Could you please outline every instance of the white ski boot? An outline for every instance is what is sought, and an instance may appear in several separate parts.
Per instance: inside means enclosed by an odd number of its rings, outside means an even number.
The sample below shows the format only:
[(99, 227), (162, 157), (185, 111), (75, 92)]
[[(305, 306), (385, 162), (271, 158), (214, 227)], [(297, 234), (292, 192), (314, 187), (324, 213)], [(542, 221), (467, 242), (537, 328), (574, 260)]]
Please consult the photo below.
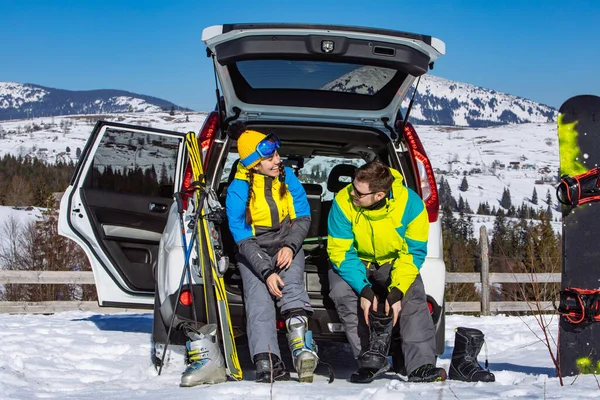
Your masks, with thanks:
[(288, 344), (293, 357), (294, 366), (298, 374), (299, 382), (313, 383), (314, 372), (318, 363), (317, 347), (312, 338), (312, 331), (308, 330), (308, 320), (306, 316), (292, 316), (286, 320), (287, 336)]
[(187, 351), (190, 364), (182, 374), (180, 387), (189, 387), (204, 384), (211, 384), (225, 382), (227, 378), (224, 359), (217, 341), (217, 324), (207, 324), (197, 330), (189, 327), (186, 332), (190, 340), (186, 344)]

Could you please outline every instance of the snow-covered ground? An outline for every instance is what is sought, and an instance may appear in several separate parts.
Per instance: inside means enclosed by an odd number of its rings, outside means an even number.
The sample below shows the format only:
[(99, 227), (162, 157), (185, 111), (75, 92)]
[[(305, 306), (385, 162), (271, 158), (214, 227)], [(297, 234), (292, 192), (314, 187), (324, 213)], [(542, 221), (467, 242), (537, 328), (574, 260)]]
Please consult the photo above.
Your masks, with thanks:
[[(164, 369), (159, 377), (149, 360), (152, 314), (98, 314), (79, 312), (69, 312), (51, 315), (0, 315), (0, 399), (130, 399), (134, 398), (153, 399), (177, 398), (182, 399), (261, 399), (270, 397), (270, 385), (253, 383), (254, 369), (249, 360), (247, 345), (240, 344), (239, 349), (245, 376), (245, 381), (190, 388), (179, 388), (181, 368)], [(333, 365), (336, 373), (336, 381), (328, 385), (324, 370), (318, 369), (314, 384), (301, 384), (295, 381), (274, 383), (272, 399), (395, 399), (501, 399), (508, 398), (531, 399), (579, 399), (600, 397), (600, 389), (593, 375), (579, 376), (575, 382), (573, 377), (565, 378), (565, 386), (561, 388), (548, 352), (535, 335), (541, 333), (533, 317), (509, 317), (505, 316), (481, 317), (448, 315), (446, 327), (446, 351), (438, 361), (438, 365), (448, 369), (454, 341), (453, 329), (459, 326), (473, 327), (482, 330), (486, 336), (490, 370), (496, 374), (496, 383), (468, 383), (448, 380), (442, 383), (407, 383), (406, 378), (391, 373), (369, 385), (350, 384), (347, 380), (355, 367), (348, 344), (321, 343), (320, 353), (322, 358)], [(552, 334), (558, 330), (555, 318), (550, 327)], [(479, 361), (485, 359), (483, 350)]]

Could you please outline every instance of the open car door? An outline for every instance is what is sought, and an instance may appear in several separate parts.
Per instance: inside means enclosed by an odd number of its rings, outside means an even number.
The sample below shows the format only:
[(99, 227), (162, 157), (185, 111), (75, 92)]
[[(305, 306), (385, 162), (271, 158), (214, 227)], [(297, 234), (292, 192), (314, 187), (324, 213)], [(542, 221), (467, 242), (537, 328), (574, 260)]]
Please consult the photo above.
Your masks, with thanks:
[(59, 222), (59, 233), (77, 242), (86, 252), (93, 270), (100, 306), (139, 308), (152, 308), (155, 288), (154, 267), (157, 259), (159, 242), (166, 223), (169, 209), (173, 201), (174, 188), (179, 188), (184, 154), (184, 133), (99, 121), (96, 125), (83, 151), (70, 184), (61, 199)]

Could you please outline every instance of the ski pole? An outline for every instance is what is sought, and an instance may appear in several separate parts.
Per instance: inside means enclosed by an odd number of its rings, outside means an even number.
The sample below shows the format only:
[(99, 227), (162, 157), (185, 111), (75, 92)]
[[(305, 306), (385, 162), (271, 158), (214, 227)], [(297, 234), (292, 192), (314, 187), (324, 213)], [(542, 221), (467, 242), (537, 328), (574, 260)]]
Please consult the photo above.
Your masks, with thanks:
[[(183, 206), (181, 198), (181, 193), (177, 192), (174, 197), (177, 203), (178, 211), (180, 214), (180, 222), (181, 226), (184, 256), (184, 265), (177, 294), (175, 300), (175, 304), (169, 325), (165, 346), (161, 360), (158, 373), (159, 377), (161, 375), (162, 369), (167, 351), (174, 321), (183, 285), (185, 281), (186, 273), (190, 271), (189, 261), (196, 235), (197, 229), (193, 228), (189, 249), (187, 246), (187, 241), (185, 235), (185, 226), (183, 222)], [(192, 296), (192, 301), (193, 313), (195, 321), (193, 321), (197, 324), (195, 309), (195, 305), (193, 301), (193, 294), (191, 290), (191, 273), (188, 274), (190, 281), (190, 292)], [(197, 213), (194, 219), (197, 222)]]

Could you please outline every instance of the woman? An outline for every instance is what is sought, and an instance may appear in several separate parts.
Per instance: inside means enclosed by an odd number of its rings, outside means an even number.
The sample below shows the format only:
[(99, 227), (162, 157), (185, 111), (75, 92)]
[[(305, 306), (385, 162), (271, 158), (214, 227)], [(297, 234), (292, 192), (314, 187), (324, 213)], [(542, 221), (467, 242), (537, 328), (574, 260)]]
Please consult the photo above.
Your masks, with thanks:
[(256, 366), (256, 381), (270, 383), (272, 370), (273, 380), (289, 380), (290, 376), (282, 361), (277, 341), (276, 320), (276, 305), (286, 323), (288, 343), (293, 357), (294, 366), (301, 382), (312, 382), (314, 370), (318, 361), (307, 316), (313, 312), (304, 285), (304, 254), (302, 246), (310, 225), (310, 210), (304, 189), (292, 170), (284, 166), (277, 151), (280, 144), (279, 139), (273, 134), (266, 135), (258, 131), (245, 129), (244, 125), (237, 123), (230, 128), (229, 134), (232, 139), (236, 139), (240, 158), (234, 178), (227, 191), (226, 207), (229, 226), (237, 246), (236, 261), (242, 277), (247, 321), (247, 330), (250, 352)]

